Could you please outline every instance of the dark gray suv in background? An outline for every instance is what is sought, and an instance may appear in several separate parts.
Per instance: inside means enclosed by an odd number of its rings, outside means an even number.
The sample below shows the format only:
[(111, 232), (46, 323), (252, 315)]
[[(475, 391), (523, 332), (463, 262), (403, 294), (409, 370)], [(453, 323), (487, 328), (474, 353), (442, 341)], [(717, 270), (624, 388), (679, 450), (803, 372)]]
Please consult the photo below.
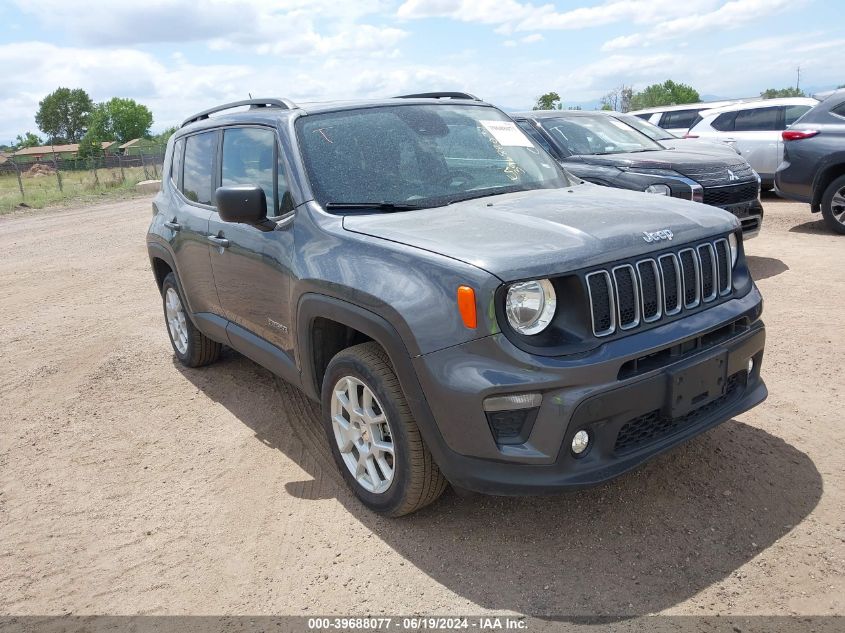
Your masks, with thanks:
[(161, 191), (154, 200), (147, 245), (173, 348), (180, 363), (193, 368), (213, 362), (226, 344), (263, 365), (321, 403), (324, 428), (338, 467), (357, 496), (371, 509), (397, 517), (435, 501), (448, 483), (493, 494), (537, 493), (600, 483), (761, 402), (767, 395), (760, 373), (765, 338), (761, 297), (748, 271), (738, 219), (719, 209), (673, 198), (598, 187), (572, 178), (501, 111), (464, 93), (436, 93), (372, 101), (296, 105), (281, 99), (250, 100), (207, 110), (188, 119), (169, 141)]
[(704, 148), (667, 148), (618, 118), (619, 114), (597, 111), (551, 111), (516, 113), (512, 115), (522, 129), (559, 161), (571, 173), (590, 182), (603, 185), (692, 200), (725, 209), (739, 218), (746, 239), (757, 235), (762, 227), (763, 209), (760, 199), (760, 179), (745, 159), (731, 151), (722, 151), (716, 155)]
[(836, 91), (804, 115), (788, 129), (782, 132), (784, 143), (784, 157), (775, 175), (775, 188), (778, 195), (810, 204), (813, 213), (821, 212), (828, 226), (837, 233), (845, 234), (845, 89)]

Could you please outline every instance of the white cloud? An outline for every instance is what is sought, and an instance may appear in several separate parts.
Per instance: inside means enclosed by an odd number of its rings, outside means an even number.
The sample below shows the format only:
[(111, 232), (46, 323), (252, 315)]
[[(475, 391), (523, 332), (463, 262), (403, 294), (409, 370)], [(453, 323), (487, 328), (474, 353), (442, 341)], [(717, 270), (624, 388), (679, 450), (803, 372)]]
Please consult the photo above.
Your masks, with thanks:
[(402, 19), (413, 19), (439, 17), (499, 26), (498, 31), (505, 34), (517, 31), (554, 30), (569, 30), (601, 26), (620, 22), (649, 23), (661, 17), (675, 17), (685, 15), (692, 11), (717, 5), (717, 0), (688, 0), (682, 3), (675, 0), (609, 0), (601, 4), (559, 12), (552, 4), (536, 5), (515, 0), (407, 0), (397, 9), (397, 16)]
[(398, 28), (377, 26), (361, 23), (361, 19), (385, 9), (380, 0), (364, 0), (353, 2), (335, 2), (331, 0), (278, 0), (272, 4), (261, 0), (214, 0), (203, 2), (192, 0), (121, 0), (90, 0), (83, 2), (68, 0), (17, 1), (21, 10), (34, 15), (44, 26), (60, 30), (79, 43), (89, 46), (131, 46), (137, 44), (171, 42), (179, 44), (206, 41), (213, 50), (242, 49), (261, 54), (296, 55), (323, 55), (338, 52), (382, 52), (392, 49), (408, 33)]
[(679, 17), (661, 20), (646, 32), (617, 37), (604, 43), (602, 50), (608, 52), (636, 46), (647, 46), (659, 41), (690, 36), (705, 31), (736, 29), (749, 23), (760, 20), (761, 16), (768, 16), (797, 6), (802, 0), (731, 0), (712, 10), (695, 13), (689, 12)]
[(517, 40), (513, 39), (504, 40), (503, 45), (507, 47), (516, 47), (522, 44), (526, 45), (540, 42), (544, 40), (543, 34), (535, 33), (523, 37)]

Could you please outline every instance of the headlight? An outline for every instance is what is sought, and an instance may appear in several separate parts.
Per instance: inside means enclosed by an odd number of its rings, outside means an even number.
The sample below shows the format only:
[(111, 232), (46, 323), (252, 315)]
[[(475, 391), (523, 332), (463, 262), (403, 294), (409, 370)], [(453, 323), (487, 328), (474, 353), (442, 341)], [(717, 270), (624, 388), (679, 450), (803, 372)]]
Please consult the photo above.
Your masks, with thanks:
[(509, 324), (518, 332), (525, 335), (532, 335), (543, 331), (550, 323), (554, 315), (556, 307), (556, 297), (552, 283), (546, 279), (515, 283), (509, 287), (507, 294), (505, 310)]
[(738, 244), (736, 236), (733, 232), (729, 236), (728, 241), (730, 249), (731, 257), (732, 267), (734, 267), (737, 261), (738, 255)]
[(647, 193), (659, 194), (660, 195), (670, 196), (671, 192), (670, 188), (664, 184), (653, 184), (647, 187), (643, 190)]

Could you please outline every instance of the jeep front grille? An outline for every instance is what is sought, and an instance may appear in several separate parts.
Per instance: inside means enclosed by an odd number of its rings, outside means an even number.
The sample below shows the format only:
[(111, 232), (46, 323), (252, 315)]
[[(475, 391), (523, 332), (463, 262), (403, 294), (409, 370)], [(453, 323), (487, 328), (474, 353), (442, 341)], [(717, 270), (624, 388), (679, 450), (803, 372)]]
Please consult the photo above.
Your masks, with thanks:
[(678, 314), (684, 310), (694, 310), (704, 304), (708, 304), (730, 293), (732, 288), (730, 250), (725, 238), (661, 255), (590, 272), (586, 276), (593, 335), (603, 337), (622, 331), (632, 330), (642, 324), (653, 323)]

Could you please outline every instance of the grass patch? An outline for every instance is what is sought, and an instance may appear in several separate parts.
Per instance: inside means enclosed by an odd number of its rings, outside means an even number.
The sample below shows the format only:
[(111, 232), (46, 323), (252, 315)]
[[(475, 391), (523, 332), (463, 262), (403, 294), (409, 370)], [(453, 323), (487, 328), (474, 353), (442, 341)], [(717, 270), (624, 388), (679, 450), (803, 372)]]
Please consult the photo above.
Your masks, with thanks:
[(24, 193), (22, 198), (17, 178), (14, 173), (0, 175), (0, 215), (24, 208), (41, 208), (49, 206), (72, 204), (109, 198), (131, 197), (135, 192), (135, 184), (148, 178), (142, 167), (128, 167), (123, 170), (126, 180), (122, 180), (120, 169), (97, 169), (95, 174), (91, 171), (61, 171), (62, 189), (60, 191), (55, 173), (36, 176), (24, 173), (21, 177)]

